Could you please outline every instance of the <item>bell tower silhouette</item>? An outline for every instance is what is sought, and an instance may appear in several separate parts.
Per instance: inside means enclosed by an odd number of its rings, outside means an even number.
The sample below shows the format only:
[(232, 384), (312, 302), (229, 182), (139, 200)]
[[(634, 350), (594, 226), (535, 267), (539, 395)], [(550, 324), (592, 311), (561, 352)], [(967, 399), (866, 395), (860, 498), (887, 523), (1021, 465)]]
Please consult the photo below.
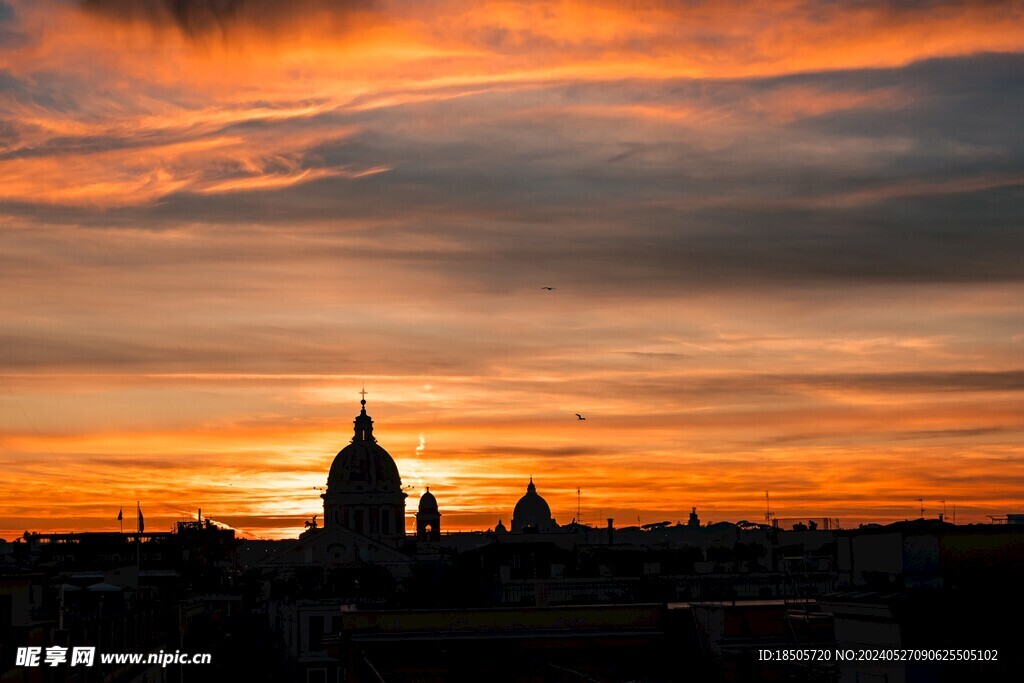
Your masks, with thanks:
[(422, 541), (440, 541), (440, 515), (436, 499), (427, 487), (425, 492), (420, 499), (416, 516), (416, 539)]

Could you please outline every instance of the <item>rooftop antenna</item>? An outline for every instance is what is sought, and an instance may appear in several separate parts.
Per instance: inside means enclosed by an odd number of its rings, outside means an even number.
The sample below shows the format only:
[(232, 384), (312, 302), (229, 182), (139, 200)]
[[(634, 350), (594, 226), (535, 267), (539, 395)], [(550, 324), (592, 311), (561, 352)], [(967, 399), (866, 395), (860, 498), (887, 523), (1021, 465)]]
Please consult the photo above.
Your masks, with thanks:
[(920, 506), (920, 518), (924, 519), (924, 514), (925, 510), (923, 504), (923, 498), (919, 498), (917, 499), (916, 499)]
[(770, 501), (769, 492), (767, 489), (765, 492), (766, 507), (765, 510), (765, 521), (770, 522), (774, 515), (770, 508)]
[(943, 509), (942, 518), (944, 522), (946, 518), (946, 501), (941, 499), (940, 503), (942, 503)]

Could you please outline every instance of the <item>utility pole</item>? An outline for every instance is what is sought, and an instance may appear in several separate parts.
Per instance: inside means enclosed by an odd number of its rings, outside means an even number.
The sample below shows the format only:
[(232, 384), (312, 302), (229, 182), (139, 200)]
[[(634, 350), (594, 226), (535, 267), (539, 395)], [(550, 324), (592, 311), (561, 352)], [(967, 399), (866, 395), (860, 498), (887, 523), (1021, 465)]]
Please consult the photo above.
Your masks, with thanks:
[(919, 502), (920, 510), (920, 518), (924, 519), (924, 513), (923, 498), (917, 498), (919, 499), (915, 499)]
[(581, 514), (580, 509), (581, 511), (581, 502), (580, 504), (581, 490), (579, 486), (577, 488), (577, 509), (576, 522), (578, 526), (582, 524)]

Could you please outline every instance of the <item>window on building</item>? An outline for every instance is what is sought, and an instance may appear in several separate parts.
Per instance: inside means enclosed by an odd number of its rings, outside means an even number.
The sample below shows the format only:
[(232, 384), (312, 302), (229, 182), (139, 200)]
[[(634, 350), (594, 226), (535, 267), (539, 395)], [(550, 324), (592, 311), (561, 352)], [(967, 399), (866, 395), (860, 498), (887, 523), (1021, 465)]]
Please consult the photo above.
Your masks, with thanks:
[(310, 652), (316, 652), (323, 651), (324, 648), (321, 642), (324, 635), (324, 617), (320, 615), (312, 615), (307, 618), (307, 629), (309, 649)]

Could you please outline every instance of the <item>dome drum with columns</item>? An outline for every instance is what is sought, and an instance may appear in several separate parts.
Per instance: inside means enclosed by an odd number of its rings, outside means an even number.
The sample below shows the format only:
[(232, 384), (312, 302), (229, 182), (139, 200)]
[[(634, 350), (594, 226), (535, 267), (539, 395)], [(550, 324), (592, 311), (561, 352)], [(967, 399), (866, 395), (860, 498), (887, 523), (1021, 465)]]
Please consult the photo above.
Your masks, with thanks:
[(399, 543), (405, 537), (405, 498), (397, 466), (390, 454), (378, 444), (373, 436), (373, 420), (366, 414), (365, 398), (360, 401), (361, 411), (354, 421), (354, 434), (352, 440), (336, 456), (330, 469), (326, 491), (322, 496), (324, 503), (324, 524), (326, 528), (342, 527), (378, 540)]

